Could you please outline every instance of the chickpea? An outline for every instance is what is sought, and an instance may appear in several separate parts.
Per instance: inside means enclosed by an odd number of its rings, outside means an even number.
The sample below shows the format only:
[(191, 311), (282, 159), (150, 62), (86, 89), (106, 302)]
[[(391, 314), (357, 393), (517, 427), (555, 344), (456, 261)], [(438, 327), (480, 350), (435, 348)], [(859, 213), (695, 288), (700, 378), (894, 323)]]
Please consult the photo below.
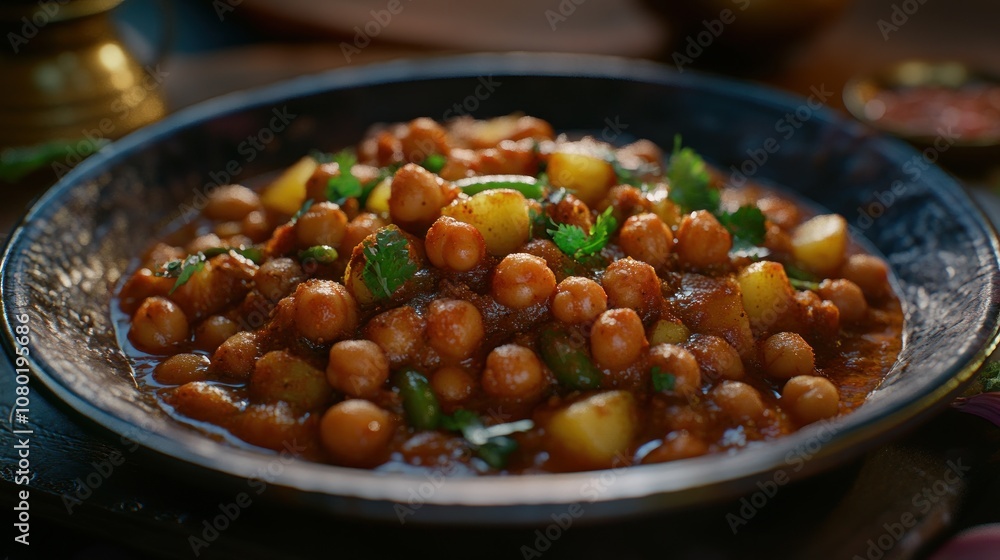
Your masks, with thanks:
[(590, 210), (584, 202), (571, 193), (567, 193), (556, 204), (547, 206), (545, 210), (551, 220), (559, 224), (575, 225), (585, 231), (590, 231), (593, 222)]
[(257, 291), (270, 301), (275, 302), (291, 294), (295, 287), (305, 279), (305, 274), (302, 268), (295, 260), (288, 258), (278, 258), (267, 261), (259, 267), (254, 276), (254, 281)]
[(148, 268), (141, 268), (125, 283), (119, 296), (121, 310), (132, 315), (146, 299), (153, 296), (162, 296), (166, 298), (176, 279), (156, 276), (154, 272)]
[(573, 276), (565, 279), (557, 285), (552, 304), (552, 311), (556, 319), (568, 324), (578, 324), (592, 321), (607, 309), (608, 298), (601, 285), (587, 278)]
[(677, 241), (675, 250), (682, 263), (698, 268), (702, 268), (729, 262), (728, 255), (732, 245), (731, 235), (709, 211), (701, 210), (684, 217), (677, 232)]
[(207, 378), (210, 362), (207, 356), (195, 354), (183, 353), (172, 356), (155, 367), (153, 374), (154, 379), (161, 384), (170, 385), (181, 385), (194, 381), (203, 381)]
[(185, 254), (193, 254), (206, 251), (210, 249), (221, 247), (225, 245), (221, 238), (217, 235), (213, 233), (202, 235), (194, 239), (185, 246)]
[(723, 382), (711, 391), (712, 398), (718, 407), (734, 419), (742, 421), (751, 421), (761, 419), (766, 411), (766, 407), (758, 391), (748, 384), (738, 381), (727, 381)]
[(693, 395), (701, 389), (701, 374), (700, 367), (694, 355), (688, 350), (680, 346), (672, 344), (660, 344), (650, 348), (649, 357), (650, 366), (659, 368), (659, 372), (672, 374), (675, 380), (673, 392), (683, 395)]
[(441, 209), (446, 203), (442, 180), (429, 171), (418, 165), (411, 163), (399, 168), (392, 181), (389, 202), (389, 210), (392, 222), (411, 232), (420, 233), (431, 225), (440, 215)]
[(329, 354), (329, 361), (326, 371), (327, 379), (331, 386), (353, 397), (371, 398), (376, 396), (389, 375), (389, 362), (384, 352), (376, 343), (366, 340), (347, 340), (338, 342), (331, 347)]
[(270, 235), (273, 228), (266, 212), (260, 210), (256, 210), (247, 214), (241, 222), (241, 232), (249, 238), (252, 242), (259, 243), (267, 240)]
[(240, 412), (240, 407), (225, 388), (202, 381), (192, 381), (179, 386), (168, 393), (165, 400), (180, 414), (195, 420), (219, 424), (226, 422)]
[(649, 264), (655, 268), (659, 268), (667, 264), (674, 240), (670, 229), (655, 214), (647, 213), (631, 216), (626, 220), (619, 234), (619, 243), (623, 251), (629, 256)]
[(547, 265), (545, 260), (536, 256), (525, 253), (513, 253), (505, 257), (497, 266), (494, 272), (491, 285), (493, 297), (501, 304), (514, 309), (521, 309), (546, 302), (554, 291), (556, 286), (555, 275)]
[(319, 429), (321, 442), (336, 464), (354, 467), (371, 467), (384, 462), (388, 455), (388, 445), (395, 429), (395, 421), (389, 412), (366, 400), (360, 399), (351, 399), (339, 403), (329, 408), (321, 419)]
[(259, 350), (256, 334), (248, 331), (242, 331), (233, 335), (220, 345), (213, 354), (211, 362), (213, 370), (223, 377), (234, 380), (243, 380), (248, 378), (253, 370)]
[(631, 309), (609, 309), (599, 316), (591, 331), (591, 351), (594, 359), (599, 367), (615, 370), (624, 369), (637, 361), (648, 346), (646, 339), (642, 322), (637, 313)]
[(815, 368), (815, 360), (812, 347), (797, 333), (783, 332), (771, 336), (764, 341), (762, 348), (763, 367), (768, 374), (776, 378), (787, 379), (797, 376), (811, 374)]
[(239, 328), (237, 324), (231, 320), (221, 315), (213, 315), (202, 321), (195, 329), (195, 343), (198, 348), (209, 351), (214, 351), (223, 343), (238, 332)]
[(832, 302), (838, 309), (841, 322), (847, 324), (852, 324), (862, 321), (868, 314), (868, 304), (860, 287), (852, 281), (844, 279), (826, 279), (820, 284), (818, 295), (824, 299)]
[(337, 204), (330, 202), (321, 202), (312, 205), (297, 221), (294, 226), (298, 243), (301, 248), (306, 248), (319, 245), (327, 245), (335, 248), (339, 246), (346, 233), (347, 217)]
[(552, 140), (555, 135), (552, 126), (546, 121), (530, 116), (522, 116), (517, 118), (515, 125), (515, 131), (508, 136), (512, 140), (518, 140), (528, 138), (539, 140)]
[(787, 381), (783, 389), (780, 403), (783, 408), (802, 423), (807, 424), (823, 419), (830, 418), (837, 415), (839, 408), (839, 395), (835, 386), (828, 379), (816, 376), (803, 375), (794, 377)]
[(652, 266), (646, 263), (628, 257), (611, 263), (606, 270), (602, 278), (602, 285), (608, 297), (608, 305), (612, 308), (629, 308), (644, 314), (657, 307), (662, 300), (661, 282)]
[(190, 328), (187, 318), (182, 310), (175, 303), (168, 299), (160, 296), (153, 296), (145, 300), (134, 314), (128, 336), (131, 341), (139, 350), (154, 354), (167, 352), (179, 344), (187, 340), (190, 335)]
[(670, 433), (659, 445), (639, 460), (643, 464), (659, 463), (700, 456), (709, 452), (708, 446), (701, 438), (691, 435), (686, 429)]
[(357, 327), (358, 319), (357, 304), (344, 286), (336, 282), (327, 280), (312, 279), (300, 284), (296, 289), (293, 296), (295, 301), (295, 325), (300, 334), (316, 344), (325, 344), (350, 334)]
[(486, 256), (486, 246), (482, 235), (473, 225), (467, 224), (446, 216), (442, 216), (435, 221), (428, 231), (425, 240), (425, 248), (428, 260), (436, 267), (447, 270), (462, 272), (468, 271), (479, 265)]
[(488, 356), (481, 380), (483, 389), (486, 394), (493, 397), (527, 400), (533, 400), (540, 397), (546, 386), (546, 379), (541, 362), (532, 350), (515, 344), (508, 344), (495, 348)]
[(327, 403), (331, 395), (331, 387), (327, 381), (326, 374), (302, 359), (284, 350), (277, 350), (266, 353), (258, 359), (250, 376), (248, 383), (250, 397), (257, 402), (270, 403), (285, 402), (300, 410), (314, 410)]
[(801, 213), (798, 207), (794, 202), (775, 196), (766, 196), (756, 201), (756, 205), (765, 215), (768, 221), (772, 222), (784, 230), (793, 230), (802, 220)]
[(865, 295), (874, 298), (880, 297), (889, 292), (888, 266), (882, 259), (870, 255), (856, 254), (850, 256), (839, 273), (843, 278), (851, 281), (858, 285)]
[(449, 141), (447, 133), (443, 127), (432, 119), (425, 117), (420, 117), (408, 123), (405, 133), (400, 136), (401, 148), (406, 161), (419, 163), (432, 154), (447, 154), (449, 149)]
[(351, 255), (355, 247), (364, 241), (364, 239), (388, 224), (376, 215), (371, 213), (362, 213), (349, 222), (346, 227), (345, 234), (339, 249), (342, 254)]
[(439, 299), (432, 302), (428, 307), (426, 332), (428, 344), (444, 358), (457, 361), (470, 357), (483, 341), (485, 333), (481, 315), (478, 309), (470, 303), (462, 300)]
[(476, 382), (474, 377), (462, 367), (454, 366), (445, 366), (435, 371), (430, 378), (431, 388), (440, 400), (445, 403), (456, 404), (463, 402), (472, 395)]
[(216, 235), (221, 238), (227, 238), (239, 235), (242, 231), (241, 223), (236, 221), (230, 221), (228, 222), (222, 222), (217, 224), (213, 230)]
[(402, 306), (385, 312), (371, 319), (364, 329), (365, 337), (374, 342), (383, 350), (393, 368), (397, 368), (414, 360), (423, 343), (425, 321), (419, 317), (413, 307), (407, 306)]
[(720, 378), (733, 380), (742, 379), (745, 375), (745, 369), (738, 351), (724, 339), (713, 335), (696, 334), (691, 336), (684, 346), (693, 353), (709, 380)]
[(283, 402), (276, 403), (254, 403), (249, 405), (232, 421), (230, 432), (250, 444), (277, 451), (284, 451), (289, 442), (299, 442), (314, 437), (312, 433), (317, 425), (299, 421), (299, 411), (287, 403)]
[(262, 208), (260, 199), (255, 192), (246, 187), (234, 184), (220, 187), (212, 191), (207, 197), (207, 203), (202, 213), (209, 219), (221, 221), (234, 221), (241, 220), (250, 213)]

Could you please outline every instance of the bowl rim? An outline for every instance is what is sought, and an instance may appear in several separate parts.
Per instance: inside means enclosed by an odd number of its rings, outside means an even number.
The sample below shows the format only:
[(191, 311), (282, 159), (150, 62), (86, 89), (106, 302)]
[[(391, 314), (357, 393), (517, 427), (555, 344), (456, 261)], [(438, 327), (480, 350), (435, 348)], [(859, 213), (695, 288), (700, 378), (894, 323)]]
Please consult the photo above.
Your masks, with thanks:
[[(846, 461), (944, 407), (973, 376), (1000, 341), (1000, 325), (995, 318), (986, 340), (963, 360), (941, 385), (922, 391), (918, 398), (890, 404), (876, 416), (864, 407), (830, 422), (814, 424), (780, 439), (732, 455), (716, 454), (682, 461), (590, 472), (444, 479), (421, 504), (441, 511), (441, 516), (427, 515), (425, 521), (457, 523), (509, 523), (509, 509), (516, 508), (523, 519), (549, 520), (543, 510), (531, 506), (562, 506), (582, 502), (614, 506), (604, 509), (617, 515), (642, 511), (674, 509), (709, 500), (717, 500), (753, 488), (752, 483), (789, 465), (779, 458), (816, 441), (822, 444), (794, 477), (810, 475)], [(604, 56), (568, 54), (507, 53), (465, 55), (389, 62), (356, 68), (338, 69), (249, 90), (230, 93), (180, 111), (111, 144), (76, 167), (39, 198), (6, 241), (0, 263), (0, 312), (3, 316), (3, 346), (12, 359), (15, 346), (7, 282), (9, 266), (22, 239), (38, 214), (54, 201), (116, 161), (183, 128), (257, 106), (340, 89), (413, 80), (528, 75), (555, 77), (596, 77), (704, 89), (778, 108), (801, 104), (797, 96), (741, 82), (739, 92), (733, 94), (734, 81), (690, 72), (679, 73), (662, 64)], [(222, 445), (177, 422), (153, 432), (81, 397), (33, 354), (28, 359), (33, 376), (75, 411), (118, 435), (125, 436), (160, 454), (230, 477), (252, 478), (277, 455)], [(305, 493), (337, 509), (368, 517), (393, 517), (390, 508), (370, 509), (355, 503), (405, 504), (416, 486), (427, 483), (431, 476), (353, 469), (312, 462), (294, 462), (284, 466), (282, 478), (273, 485)], [(1000, 244), (993, 226), (953, 179), (934, 167), (957, 187), (941, 193), (967, 209), (986, 234), (994, 260), (1000, 263)], [(614, 483), (590, 499), (580, 493), (606, 472), (614, 474)], [(844, 127), (853, 121), (825, 107), (815, 112), (815, 118)], [(884, 137), (886, 152), (909, 156), (916, 152), (901, 141)], [(1000, 286), (988, 293), (994, 304), (1000, 300)], [(824, 441), (824, 432), (833, 434)]]

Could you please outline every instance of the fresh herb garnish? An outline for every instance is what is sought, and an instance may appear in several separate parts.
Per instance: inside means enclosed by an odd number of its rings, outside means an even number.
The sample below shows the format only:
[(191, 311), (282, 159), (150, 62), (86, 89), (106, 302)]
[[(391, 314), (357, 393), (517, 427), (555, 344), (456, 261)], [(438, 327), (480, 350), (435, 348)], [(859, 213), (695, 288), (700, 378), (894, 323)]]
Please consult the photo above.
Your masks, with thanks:
[(674, 374), (665, 372), (662, 372), (658, 366), (654, 366), (651, 370), (651, 378), (653, 387), (655, 391), (669, 391), (673, 390), (675, 386), (676, 378)]
[(606, 159), (611, 165), (616, 176), (617, 184), (624, 185), (629, 185), (644, 190), (647, 188), (646, 183), (640, 177), (659, 172), (659, 167), (651, 164), (643, 164), (635, 168), (628, 168), (623, 165), (614, 154), (609, 154)]
[(680, 135), (676, 135), (673, 152), (671, 156), (667, 176), (670, 184), (669, 199), (680, 206), (684, 213), (699, 210), (707, 210), (711, 212), (717, 212), (721, 201), (720, 191), (710, 186), (710, 178), (707, 167), (703, 159), (692, 149), (688, 147), (682, 148)]
[(315, 201), (312, 198), (305, 200), (303, 204), (300, 208), (292, 217), (289, 223), (290, 225), (294, 225), (305, 213), (307, 213)]
[(807, 290), (815, 292), (819, 290), (820, 284), (816, 282), (813, 282), (805, 280), (801, 280), (793, 278), (789, 278), (789, 281), (792, 287), (798, 290)]
[(517, 449), (517, 442), (509, 435), (530, 430), (534, 427), (533, 420), (527, 419), (485, 427), (476, 413), (464, 409), (460, 409), (450, 416), (444, 416), (441, 420), (440, 425), (443, 429), (462, 432), (463, 436), (474, 448), (478, 457), (482, 459), (491, 467), (501, 469), (505, 467), (510, 454)]
[(375, 242), (366, 244), (363, 249), (366, 260), (361, 273), (362, 279), (376, 299), (384, 299), (389, 297), (411, 277), (418, 270), (418, 266), (411, 260), (407, 239), (396, 226), (389, 226), (377, 231)]
[(791, 264), (784, 264), (783, 266), (786, 274), (792, 287), (798, 290), (809, 290), (815, 292), (819, 290), (819, 279), (814, 275)]
[(355, 154), (348, 148), (332, 155), (332, 161), (338, 164), (339, 174), (329, 179), (326, 194), (328, 200), (341, 205), (349, 198), (357, 198), (363, 194), (364, 189), (360, 181), (350, 172), (357, 161)]
[(461, 179), (454, 182), (454, 186), (461, 189), (463, 193), (471, 196), (487, 190), (502, 189), (512, 189), (522, 193), (526, 198), (541, 199), (545, 194), (545, 183), (529, 176), (513, 175), (486, 175)]
[(338, 253), (336, 249), (327, 245), (318, 245), (307, 248), (299, 253), (299, 260), (304, 262), (309, 261), (316, 262), (322, 264), (332, 264), (338, 257)]
[(579, 226), (566, 224), (555, 224), (555, 229), (548, 230), (554, 243), (566, 254), (577, 260), (596, 253), (605, 247), (617, 226), (617, 222), (612, 213), (613, 207), (608, 207), (595, 221), (589, 233), (585, 233)]
[(204, 268), (206, 257), (204, 253), (200, 252), (179, 260), (170, 261), (164, 264), (161, 270), (156, 273), (156, 276), (171, 278), (176, 278), (175, 282), (168, 294), (173, 294), (175, 290), (190, 280), (193, 275)]
[(712, 213), (727, 230), (733, 235), (733, 250), (746, 250), (763, 245), (766, 235), (766, 218), (761, 210), (755, 206), (745, 205), (733, 212), (722, 212), (720, 191), (712, 187), (707, 167), (703, 159), (695, 151), (688, 147), (682, 148), (679, 134), (675, 139), (675, 144), (668, 172), (670, 186), (669, 199), (678, 205), (683, 212), (706, 210)]
[(787, 277), (790, 279), (812, 282), (818, 282), (819, 279), (814, 275), (806, 271), (791, 264), (784, 264), (783, 266)]
[(429, 154), (420, 165), (432, 173), (439, 173), (447, 163), (447, 158), (441, 154)]
[(766, 218), (760, 209), (751, 205), (745, 205), (733, 212), (721, 212), (717, 214), (718, 221), (733, 235), (733, 249), (738, 250), (761, 246), (764, 242), (766, 235)]
[(993, 362), (986, 365), (980, 373), (984, 392), (996, 392), (1000, 391), (1000, 362)]
[(232, 252), (240, 255), (259, 265), (263, 260), (263, 253), (255, 247), (221, 247), (211, 248), (188, 256), (183, 259), (169, 261), (162, 266), (160, 271), (155, 272), (155, 276), (177, 279), (168, 293), (169, 296), (177, 289), (189, 281), (192, 276), (203, 269), (206, 261), (215, 256)]

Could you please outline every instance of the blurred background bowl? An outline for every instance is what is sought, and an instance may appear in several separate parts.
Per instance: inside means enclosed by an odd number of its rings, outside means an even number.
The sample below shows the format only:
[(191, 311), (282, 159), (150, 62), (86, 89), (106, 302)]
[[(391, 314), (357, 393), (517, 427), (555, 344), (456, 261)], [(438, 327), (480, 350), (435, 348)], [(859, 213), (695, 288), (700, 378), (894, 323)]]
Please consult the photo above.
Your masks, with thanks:
[(645, 0), (646, 5), (665, 17), (673, 30), (673, 52), (689, 57), (700, 48), (705, 52), (698, 55), (700, 64), (723, 71), (743, 75), (778, 68), (795, 48), (835, 21), (853, 0)]
[(850, 113), (862, 122), (903, 139), (922, 150), (927, 159), (940, 161), (952, 169), (970, 171), (995, 164), (1000, 154), (1000, 78), (957, 61), (931, 61), (915, 59), (895, 64), (875, 73), (854, 77), (845, 86), (843, 96), (845, 106)]

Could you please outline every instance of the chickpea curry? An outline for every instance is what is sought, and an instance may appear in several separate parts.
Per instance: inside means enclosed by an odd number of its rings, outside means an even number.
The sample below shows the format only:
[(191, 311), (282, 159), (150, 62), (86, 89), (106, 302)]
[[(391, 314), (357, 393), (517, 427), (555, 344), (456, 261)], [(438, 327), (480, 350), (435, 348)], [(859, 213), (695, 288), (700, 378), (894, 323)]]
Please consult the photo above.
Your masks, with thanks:
[(464, 117), (441, 124), (426, 118), (372, 128), (355, 148), (307, 156), (257, 190), (234, 184), (209, 191), (197, 218), (171, 230), (141, 257), (121, 288), (115, 306), (122, 343), (134, 360), (138, 384), (175, 417), (226, 441), (276, 450), (293, 449), (305, 460), (388, 471), (445, 468), (456, 474), (564, 472), (677, 460), (766, 443), (812, 423), (851, 412), (879, 384), (901, 349), (902, 314), (884, 261), (861, 250), (850, 238), (844, 218), (815, 211), (763, 186), (733, 188), (678, 138), (669, 154), (645, 139), (623, 146), (557, 135), (546, 121), (520, 114), (485, 120)]

